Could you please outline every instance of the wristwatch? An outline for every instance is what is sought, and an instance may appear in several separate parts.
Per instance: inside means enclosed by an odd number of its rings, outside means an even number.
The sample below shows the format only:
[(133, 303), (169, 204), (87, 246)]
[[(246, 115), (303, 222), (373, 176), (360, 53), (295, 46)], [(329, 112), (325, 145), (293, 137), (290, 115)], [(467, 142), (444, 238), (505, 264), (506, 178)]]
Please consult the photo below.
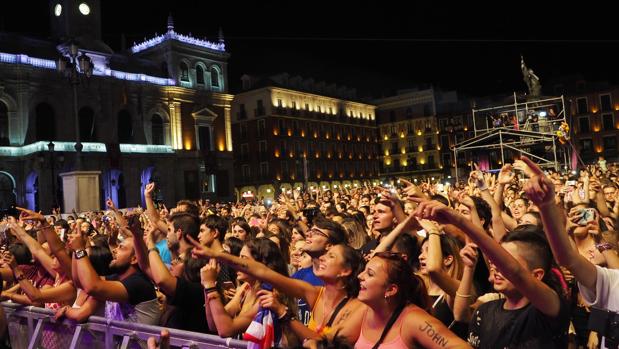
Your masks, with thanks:
[(81, 250), (76, 250), (74, 253), (76, 259), (80, 259), (85, 257), (88, 256), (87, 251), (84, 249), (79, 249)]

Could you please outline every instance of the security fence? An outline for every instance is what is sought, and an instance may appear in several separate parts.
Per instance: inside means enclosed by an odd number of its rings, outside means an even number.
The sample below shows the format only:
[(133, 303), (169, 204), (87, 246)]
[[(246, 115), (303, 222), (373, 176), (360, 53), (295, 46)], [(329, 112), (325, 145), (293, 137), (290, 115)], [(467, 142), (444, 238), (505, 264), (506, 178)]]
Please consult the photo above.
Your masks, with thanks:
[[(162, 327), (119, 321), (109, 320), (103, 317), (91, 316), (86, 323), (77, 323), (67, 319), (56, 321), (51, 310), (37, 307), (27, 307), (8, 302), (0, 303), (5, 311), (12, 348), (17, 349), (33, 349), (37, 348), (54, 349), (73, 349), (77, 348), (94, 349), (109, 349), (146, 348), (146, 340), (152, 336), (159, 338)], [(170, 347), (198, 349), (233, 348), (237, 349), (248, 348), (248, 342), (211, 335), (174, 329), (167, 329), (170, 333)]]

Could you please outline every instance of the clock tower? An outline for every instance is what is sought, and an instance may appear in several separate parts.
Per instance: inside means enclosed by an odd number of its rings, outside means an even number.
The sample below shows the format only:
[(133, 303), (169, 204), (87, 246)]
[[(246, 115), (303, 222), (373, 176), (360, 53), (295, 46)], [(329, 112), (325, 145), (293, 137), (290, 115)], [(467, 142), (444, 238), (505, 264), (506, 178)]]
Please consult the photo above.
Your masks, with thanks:
[(63, 41), (71, 39), (78, 39), (89, 41), (101, 41), (101, 9), (100, 0), (50, 0), (49, 3), (51, 33), (53, 38), (59, 40)]

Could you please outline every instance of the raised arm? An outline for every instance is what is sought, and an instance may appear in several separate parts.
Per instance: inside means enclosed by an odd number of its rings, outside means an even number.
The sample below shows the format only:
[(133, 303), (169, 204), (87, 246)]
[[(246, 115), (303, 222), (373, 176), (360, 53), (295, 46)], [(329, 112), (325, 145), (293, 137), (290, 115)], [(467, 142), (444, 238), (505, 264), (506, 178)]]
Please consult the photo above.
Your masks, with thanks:
[(17, 207), (17, 209), (21, 211), (22, 219), (39, 221), (41, 225), (40, 231), (44, 236), (49, 246), (51, 253), (56, 256), (66, 276), (71, 275), (71, 258), (67, 253), (64, 245), (56, 233), (52, 226), (50, 226), (44, 216), (39, 213), (23, 208)]
[(117, 224), (121, 227), (126, 227), (127, 225), (127, 221), (125, 217), (123, 215), (116, 207), (114, 203), (111, 199), (111, 198), (106, 199), (106, 204), (111, 211), (113, 212), (116, 219)]
[(287, 277), (272, 270), (261, 263), (252, 260), (240, 258), (224, 252), (215, 251), (201, 244), (189, 236), (187, 236), (194, 246), (192, 253), (197, 256), (210, 258), (214, 258), (221, 262), (226, 263), (236, 270), (246, 273), (262, 281), (270, 284), (276, 289), (292, 297), (305, 299), (311, 307), (316, 300), (319, 291), (319, 287), (315, 287), (306, 282)]
[(158, 250), (155, 245), (152, 236), (154, 232), (154, 228), (151, 220), (151, 224), (145, 232), (146, 236), (146, 243), (141, 235), (135, 238), (134, 239), (134, 246), (140, 269), (145, 272), (148, 276), (165, 295), (171, 298), (175, 296), (177, 285), (177, 278), (172, 275), (162, 260)]
[(397, 239), (402, 233), (406, 233), (410, 231), (414, 226), (418, 224), (415, 218), (411, 215), (412, 216), (408, 216), (402, 221), (387, 235), (381, 239), (379, 245), (374, 249), (374, 253), (389, 251)]
[[(205, 306), (211, 311), (206, 313), (211, 319), (214, 324), (218, 335), (222, 337), (230, 337), (246, 330), (258, 310), (258, 304), (254, 305), (251, 311), (244, 312), (233, 318), (226, 310), (220, 296), (216, 290), (218, 268), (217, 263), (215, 258), (211, 258), (208, 264), (203, 267), (200, 272), (202, 285), (205, 289)], [(211, 289), (215, 291), (210, 292), (206, 291)]]
[(491, 209), (492, 221), (491, 223), (492, 227), (492, 233), (496, 241), (500, 241), (506, 233), (506, 229), (501, 214), (502, 211), (490, 192), (488, 186), (488, 184), (481, 173), (482, 172), (477, 171), (473, 171), (471, 175), (473, 182), (481, 192), (481, 198), (488, 203)]
[(523, 161), (527, 162), (533, 169), (535, 174), (524, 187), (525, 191), (527, 195), (539, 208), (545, 232), (553, 253), (557, 262), (570, 270), (580, 284), (595, 293), (596, 285), (597, 270), (594, 265), (578, 252), (576, 248), (571, 244), (565, 229), (565, 226), (561, 218), (563, 214), (561, 210), (554, 202), (554, 185), (544, 174), (540, 168), (527, 158), (523, 157)]
[[(84, 292), (100, 300), (119, 302), (127, 302), (129, 298), (128, 292), (122, 283), (118, 281), (112, 281), (102, 280), (94, 269), (88, 257), (78, 258), (74, 258), (74, 268)], [(69, 237), (69, 244), (72, 249), (76, 251), (85, 249), (86, 246), (80, 234), (71, 234)]]
[[(418, 221), (428, 234), (428, 255), (426, 263), (426, 268), (431, 280), (445, 292), (449, 296), (453, 298), (455, 295), (459, 284), (459, 280), (453, 278), (443, 269), (443, 257), (440, 238), (441, 238), (441, 233), (438, 226), (432, 222), (422, 219)], [(452, 256), (455, 258), (458, 256)]]
[(456, 295), (454, 299), (453, 308), (454, 320), (462, 322), (469, 322), (472, 314), (470, 306), (474, 303), (475, 299), (473, 284), (474, 273), (477, 260), (477, 246), (473, 243), (468, 243), (460, 252), (463, 262), (464, 267), (462, 279), (456, 292)]
[(162, 232), (165, 233), (167, 232), (167, 225), (162, 221), (158, 211), (156, 207), (152, 197), (152, 193), (155, 188), (155, 182), (147, 184), (144, 190), (144, 196), (146, 204), (146, 213), (151, 222), (151, 223), (155, 224), (155, 227)]
[(20, 287), (26, 296), (30, 299), (32, 303), (59, 302), (69, 302), (74, 300), (76, 291), (71, 282), (66, 282), (56, 287), (45, 288), (39, 289), (34, 286), (30, 280), (26, 278), (24, 274), (19, 267), (14, 257), (10, 252), (5, 252), (4, 261), (13, 271), (14, 276)]
[(25, 244), (32, 254), (33, 257), (38, 260), (45, 269), (51, 276), (56, 277), (57, 272), (53, 269), (53, 260), (36, 240), (29, 235), (23, 228), (14, 221), (10, 221), (9, 224), (10, 232), (14, 234), (17, 238)]
[(497, 242), (484, 231), (481, 227), (466, 219), (461, 215), (441, 203), (434, 201), (422, 201), (414, 214), (421, 218), (433, 219), (441, 223), (450, 223), (460, 227), (494, 264), (501, 273), (539, 310), (550, 317), (554, 317), (558, 315), (560, 308), (560, 301), (558, 295), (547, 285), (536, 278)]

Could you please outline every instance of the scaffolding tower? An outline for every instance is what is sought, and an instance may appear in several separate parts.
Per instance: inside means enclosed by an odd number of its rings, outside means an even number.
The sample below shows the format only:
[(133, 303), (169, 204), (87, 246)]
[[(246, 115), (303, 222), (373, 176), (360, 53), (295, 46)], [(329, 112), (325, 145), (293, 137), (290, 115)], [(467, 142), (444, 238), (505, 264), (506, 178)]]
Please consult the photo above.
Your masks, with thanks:
[(567, 125), (564, 97), (543, 97), (533, 100), (519, 100), (514, 92), (514, 103), (480, 109), (473, 109), (472, 114), (474, 137), (464, 140), (453, 147), (454, 157), (456, 163), (455, 174), (458, 179), (458, 158), (463, 156), (465, 152), (470, 152), (484, 164), (483, 169), (491, 171), (499, 170), (505, 162), (512, 162), (517, 156), (524, 155), (535, 161), (543, 168), (553, 168), (557, 170), (570, 165), (569, 147), (567, 142), (558, 134), (562, 124)]

